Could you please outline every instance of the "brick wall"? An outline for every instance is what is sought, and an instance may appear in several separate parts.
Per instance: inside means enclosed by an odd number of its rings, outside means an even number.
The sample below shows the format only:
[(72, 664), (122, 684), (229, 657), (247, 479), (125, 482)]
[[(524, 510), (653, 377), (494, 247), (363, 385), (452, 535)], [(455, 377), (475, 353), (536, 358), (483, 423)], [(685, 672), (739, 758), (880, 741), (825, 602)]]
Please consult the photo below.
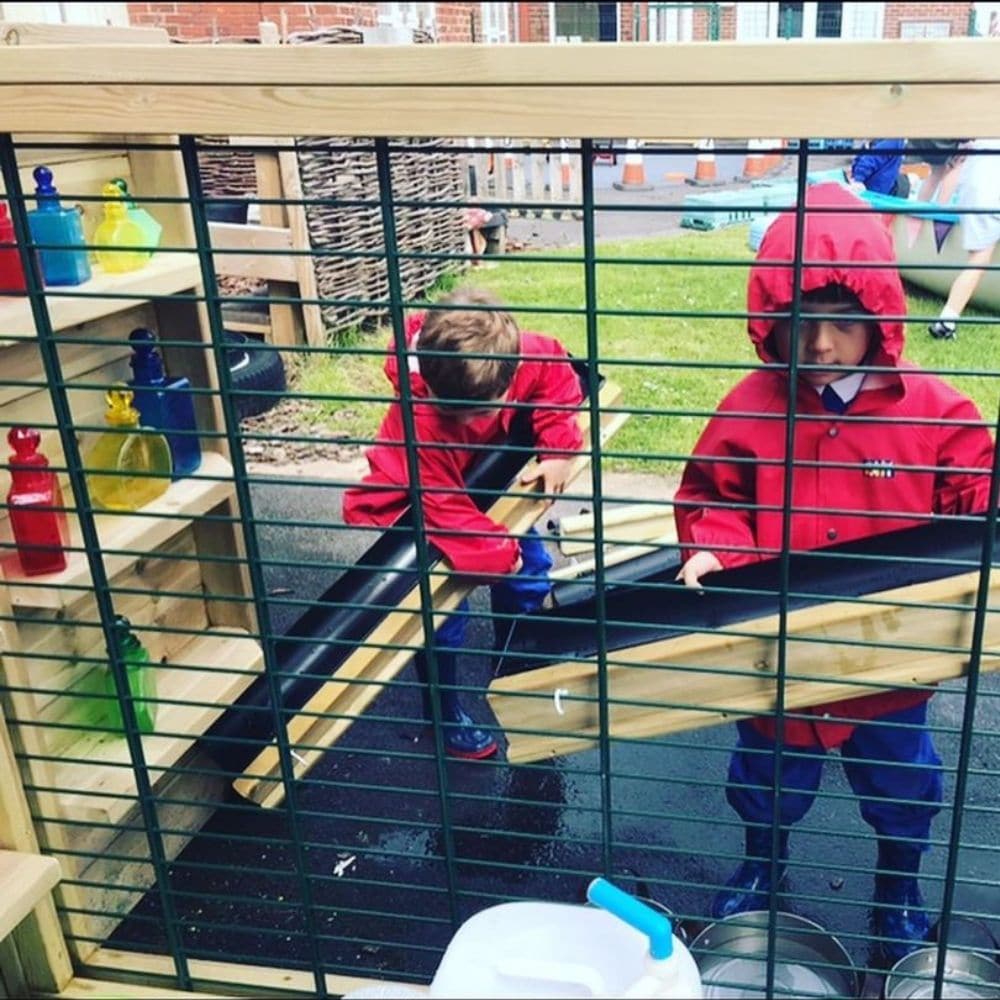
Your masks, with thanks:
[(548, 42), (550, 36), (548, 3), (521, 2), (516, 4), (517, 38), (519, 42)]
[[(159, 3), (128, 3), (130, 23), (134, 26), (163, 26), (172, 37), (189, 41), (216, 39), (222, 41), (258, 38), (258, 22), (267, 19), (281, 26), (283, 11), (289, 32), (308, 31), (330, 27), (373, 26), (377, 24), (377, 3), (231, 3), (159, 2)], [(479, 4), (474, 2), (459, 3), (438, 3), (436, 10), (436, 34), (439, 42), (467, 42), (473, 40), (471, 31), (473, 11), (478, 35)]]
[(901, 34), (901, 23), (905, 21), (919, 21), (926, 22), (947, 21), (951, 24), (950, 36), (967, 36), (973, 3), (969, 2), (934, 3), (930, 2), (911, 2), (909, 3), (887, 3), (885, 8), (884, 25), (884, 38), (899, 38)]

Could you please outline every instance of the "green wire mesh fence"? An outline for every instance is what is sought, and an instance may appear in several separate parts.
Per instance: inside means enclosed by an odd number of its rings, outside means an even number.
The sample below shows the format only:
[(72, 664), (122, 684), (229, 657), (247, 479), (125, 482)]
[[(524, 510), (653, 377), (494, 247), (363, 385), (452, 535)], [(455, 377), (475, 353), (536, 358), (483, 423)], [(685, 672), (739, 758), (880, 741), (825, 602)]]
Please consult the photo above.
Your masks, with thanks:
[[(991, 214), (946, 197), (965, 166), (938, 162), (941, 147), (914, 141), (903, 163), (915, 197), (868, 195), (846, 207), (808, 201), (825, 183), (841, 189), (854, 150), (829, 151), (814, 141), (705, 145), (402, 139), (144, 143), (15, 142), (5, 136), (0, 155), (13, 229), (5, 241), (3, 425), (11, 438), (2, 614), (4, 711), (41, 844), (61, 860), (60, 918), (80, 969), (108, 968), (110, 949), (135, 954), (118, 969), (190, 989), (211, 961), (295, 972), (286, 988), (326, 995), (351, 976), (428, 983), (459, 923), (488, 906), (522, 898), (577, 903), (595, 874), (666, 906), (694, 939), (752, 839), (774, 891), (762, 892), (765, 991), (802, 996), (803, 983), (784, 982), (777, 911), (813, 919), (844, 946), (843, 961), (870, 991), (894, 955), (872, 913), (873, 892), (886, 891), (886, 840), (924, 854), (920, 879), (933, 932), (951, 947), (993, 951), (1000, 891), (994, 878), (997, 768), (993, 595), (998, 273), (988, 262), (954, 339), (940, 337), (941, 303), (969, 261), (963, 236)], [(448, 297), (474, 287), (505, 303), (521, 328), (558, 338), (571, 360), (538, 346), (541, 390), (451, 397), (451, 437), (424, 437), (435, 401), (411, 374), (436, 356), (412, 342), (415, 316), (491, 315), (493, 306)], [(489, 550), (496, 538), (439, 518), (465, 496), (528, 551), (553, 559), (527, 568), (545, 593), (530, 610), (491, 597), (488, 576), (452, 572), (441, 552)], [(881, 234), (906, 278), (906, 310), (867, 294), (893, 268), (875, 252), (842, 259), (809, 239), (837, 210), (840, 227)], [(529, 482), (544, 419), (579, 425), (564, 488), (547, 495)], [(363, 453), (376, 444), (381, 496), (394, 493), (402, 518), (345, 525), (343, 499), (369, 471)], [(829, 415), (816, 402), (830, 364), (844, 366), (884, 408)], [(830, 717), (870, 733), (861, 696), (895, 694), (885, 750), (831, 734)], [(870, 338), (858, 357), (830, 359), (802, 347), (829, 325)], [(704, 547), (731, 567), (688, 588), (677, 576), (681, 561)], [(770, 390), (716, 418), (717, 402), (750, 373)], [(696, 444), (708, 423), (737, 428), (713, 454)], [(813, 809), (793, 817), (818, 764), (829, 755)], [(833, 272), (854, 298), (814, 303)], [(703, 456), (675, 510), (674, 495), (696, 446)], [(546, 396), (557, 368), (574, 386), (562, 402)], [(464, 611), (465, 633), (424, 640)], [(941, 784), (941, 804), (926, 843), (920, 829)], [(942, 947), (929, 968), (935, 989), (948, 977)], [(738, 526), (713, 536), (690, 526), (694, 507), (702, 523)], [(763, 373), (746, 328), (762, 330)], [(905, 330), (905, 356), (930, 376), (896, 366)], [(735, 719), (741, 726), (742, 758), (731, 763)], [(427, 470), (461, 468), (459, 487)], [(378, 427), (394, 404), (396, 441)], [(726, 224), (684, 226), (693, 211)], [(746, 298), (754, 279), (772, 298)], [(456, 698), (471, 718), (456, 729)]]

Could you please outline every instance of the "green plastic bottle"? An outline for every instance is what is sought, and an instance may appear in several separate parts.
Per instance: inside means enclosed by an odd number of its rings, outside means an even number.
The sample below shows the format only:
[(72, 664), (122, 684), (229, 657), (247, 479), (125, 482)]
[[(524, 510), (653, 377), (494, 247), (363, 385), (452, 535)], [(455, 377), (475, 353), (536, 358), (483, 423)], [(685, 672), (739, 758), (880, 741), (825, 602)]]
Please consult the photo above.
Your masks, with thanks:
[[(131, 630), (131, 623), (124, 616), (116, 616), (114, 630), (118, 653), (124, 663), (139, 730), (145, 734), (154, 733), (156, 708), (155, 676), (150, 664), (149, 653)], [(124, 722), (112, 671), (109, 667), (104, 669), (105, 693), (110, 696), (108, 717), (110, 729), (120, 732), (124, 730)]]
[(86, 478), (93, 505), (107, 510), (132, 511), (139, 509), (167, 491), (172, 475), (172, 461), (168, 442), (162, 434), (150, 428), (139, 428), (139, 412), (132, 406), (133, 392), (125, 387), (108, 390), (106, 397), (108, 408), (105, 417), (109, 429), (102, 433), (85, 457)]
[(103, 185), (102, 194), (104, 200), (104, 217), (94, 232), (94, 243), (98, 246), (95, 252), (98, 263), (106, 273), (121, 273), (139, 269), (149, 261), (150, 254), (140, 248), (146, 245), (146, 238), (140, 225), (131, 218), (119, 187), (113, 183)]
[(120, 176), (112, 179), (110, 183), (117, 186), (126, 203), (129, 218), (139, 225), (143, 232), (143, 241), (148, 250), (145, 255), (149, 257), (160, 244), (162, 233), (162, 226), (150, 212), (143, 208), (139, 207), (131, 197), (126, 180)]

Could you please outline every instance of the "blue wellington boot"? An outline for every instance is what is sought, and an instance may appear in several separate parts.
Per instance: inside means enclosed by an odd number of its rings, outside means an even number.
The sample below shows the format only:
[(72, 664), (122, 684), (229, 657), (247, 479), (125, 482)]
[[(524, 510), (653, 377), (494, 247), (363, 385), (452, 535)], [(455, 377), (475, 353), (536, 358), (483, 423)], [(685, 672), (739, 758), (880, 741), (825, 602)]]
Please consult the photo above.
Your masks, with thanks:
[[(451, 756), (464, 759), (483, 759), (495, 755), (499, 745), (490, 733), (478, 727), (462, 707), (458, 693), (453, 689), (457, 676), (457, 654), (437, 651), (436, 659), (440, 689), (440, 705), (443, 728), (443, 741), (446, 752)], [(422, 697), (424, 717), (428, 720), (434, 719), (430, 699), (428, 663), (424, 654), (418, 652), (414, 661), (418, 677), (423, 682)]]
[(917, 878), (919, 870), (921, 853), (920, 847), (894, 840), (879, 840), (873, 911), (875, 932), (881, 938), (880, 947), (887, 960), (892, 964), (926, 944), (930, 931), (930, 924)]
[[(729, 878), (724, 889), (717, 894), (713, 902), (711, 911), (713, 918), (720, 919), (739, 913), (768, 908), (772, 874), (770, 858), (771, 846), (771, 830), (763, 827), (746, 827), (745, 832), (746, 858)], [(788, 854), (788, 831), (782, 831), (779, 838), (779, 861), (777, 873), (779, 891), (784, 881)]]

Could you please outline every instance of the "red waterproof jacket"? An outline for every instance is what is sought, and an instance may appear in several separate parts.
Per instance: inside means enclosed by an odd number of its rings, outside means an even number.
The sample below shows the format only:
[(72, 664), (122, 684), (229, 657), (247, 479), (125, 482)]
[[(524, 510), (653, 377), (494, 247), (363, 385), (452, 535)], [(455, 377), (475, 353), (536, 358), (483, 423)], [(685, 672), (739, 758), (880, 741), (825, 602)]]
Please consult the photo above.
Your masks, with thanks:
[[(846, 415), (826, 413), (814, 388), (804, 382), (796, 386), (791, 550), (809, 550), (924, 523), (930, 515), (982, 512), (987, 507), (993, 444), (975, 405), (947, 383), (903, 361), (905, 300), (890, 235), (876, 214), (808, 214), (805, 224), (803, 262), (802, 292), (843, 284), (857, 296), (865, 310), (880, 318), (881, 339), (870, 364), (895, 370), (869, 374)], [(711, 550), (726, 569), (779, 555), (782, 545), (785, 438), (789, 385), (785, 368), (754, 370), (725, 397), (699, 439), (676, 496), (679, 539), (693, 550)], [(765, 261), (791, 262), (794, 250), (795, 215), (786, 212), (767, 229), (748, 283), (748, 313), (788, 312), (793, 297), (792, 266), (764, 266)], [(930, 697), (928, 693), (901, 690), (839, 702), (833, 715), (864, 720), (904, 709)], [(785, 739), (793, 745), (839, 745), (854, 728), (848, 724), (786, 720)], [(837, 185), (821, 185), (809, 191), (806, 205), (862, 208), (866, 204)], [(762, 315), (748, 320), (749, 336), (763, 362), (777, 363), (766, 344), (775, 319)], [(761, 732), (774, 736), (773, 720), (755, 720)], [(808, 710), (819, 717), (833, 712), (830, 705)]]
[[(504, 445), (517, 409), (505, 407), (462, 424), (443, 416), (428, 400), (430, 392), (412, 359), (409, 380), (413, 397), (423, 508), (428, 535), (455, 571), (498, 578), (511, 572), (519, 557), (519, 544), (505, 528), (480, 512), (465, 490), (465, 473), (486, 447)], [(533, 405), (534, 442), (541, 458), (562, 457), (581, 448), (583, 439), (576, 410), (583, 400), (579, 379), (570, 365), (566, 351), (557, 340), (536, 333), (521, 332), (520, 360), (506, 402)], [(366, 453), (370, 469), (360, 485), (344, 492), (343, 519), (353, 525), (389, 526), (410, 506), (409, 479), (401, 405), (398, 398), (390, 405), (373, 445)], [(397, 359), (391, 344), (384, 370), (398, 397), (400, 383)], [(423, 325), (424, 313), (410, 318), (407, 324), (407, 343), (412, 347)]]

